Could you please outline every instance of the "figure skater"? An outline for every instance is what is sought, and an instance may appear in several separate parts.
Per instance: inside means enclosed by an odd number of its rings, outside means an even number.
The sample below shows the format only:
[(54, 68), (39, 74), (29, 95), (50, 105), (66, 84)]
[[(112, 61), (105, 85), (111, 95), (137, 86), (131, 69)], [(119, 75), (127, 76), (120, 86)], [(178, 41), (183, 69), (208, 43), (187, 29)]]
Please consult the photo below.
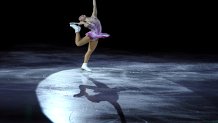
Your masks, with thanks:
[[(81, 68), (83, 70), (90, 71), (88, 72), (92, 71), (88, 66), (88, 62), (90, 58), (91, 55), (96, 48), (98, 43), (99, 38), (105, 38), (110, 36), (110, 35), (106, 33), (102, 33), (102, 28), (101, 23), (97, 17), (97, 9), (96, 0), (93, 0), (93, 11), (91, 16), (89, 17), (85, 16), (87, 15), (81, 15), (79, 18), (79, 23), (73, 22), (70, 23), (70, 27), (72, 27), (75, 31), (76, 36), (75, 37), (75, 44), (78, 46), (82, 46), (88, 43), (88, 49), (84, 57), (84, 60), (82, 65)], [(86, 33), (86, 35), (82, 38), (81, 39), (80, 32), (81, 28), (80, 25), (82, 25), (90, 30), (90, 31)]]

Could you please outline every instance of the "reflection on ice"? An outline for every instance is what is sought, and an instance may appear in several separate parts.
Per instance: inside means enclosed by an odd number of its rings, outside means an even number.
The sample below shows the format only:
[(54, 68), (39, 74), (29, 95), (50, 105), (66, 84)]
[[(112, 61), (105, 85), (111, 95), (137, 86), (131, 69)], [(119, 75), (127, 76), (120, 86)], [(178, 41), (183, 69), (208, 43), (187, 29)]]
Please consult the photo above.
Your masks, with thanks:
[[(110, 122), (112, 118), (115, 120), (119, 119), (119, 123), (126, 123), (124, 114), (118, 101), (119, 96), (118, 95), (119, 90), (115, 88), (110, 88), (104, 83), (96, 80), (99, 79), (104, 79), (104, 81), (112, 81), (118, 78), (111, 79), (107, 74), (99, 73), (83, 73), (78, 69), (73, 69), (71, 70), (67, 70), (58, 72), (51, 75), (44, 80), (40, 82), (36, 90), (37, 96), (41, 107), (43, 112), (52, 122), (57, 123), (93, 123), (97, 122), (99, 123), (103, 121)], [(95, 77), (95, 79), (90, 77)]]

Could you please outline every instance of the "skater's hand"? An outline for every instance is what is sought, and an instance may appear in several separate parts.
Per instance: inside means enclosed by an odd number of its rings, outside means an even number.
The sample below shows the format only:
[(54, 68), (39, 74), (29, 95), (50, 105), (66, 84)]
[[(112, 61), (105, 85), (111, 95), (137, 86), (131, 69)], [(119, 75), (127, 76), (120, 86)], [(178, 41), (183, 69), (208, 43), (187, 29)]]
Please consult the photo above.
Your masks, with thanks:
[(80, 25), (84, 25), (86, 23), (82, 21), (81, 21), (77, 24)]
[(86, 22), (82, 21), (80, 21), (78, 25), (84, 25), (84, 27), (88, 27), (90, 24)]

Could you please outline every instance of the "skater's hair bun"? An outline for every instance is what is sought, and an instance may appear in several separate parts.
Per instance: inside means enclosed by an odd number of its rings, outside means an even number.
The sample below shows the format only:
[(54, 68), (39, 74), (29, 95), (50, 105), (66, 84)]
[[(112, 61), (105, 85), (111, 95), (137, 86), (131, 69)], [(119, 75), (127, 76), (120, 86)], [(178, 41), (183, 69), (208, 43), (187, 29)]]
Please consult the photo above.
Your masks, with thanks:
[(84, 20), (86, 17), (86, 15), (82, 15), (78, 18), (80, 22), (81, 21), (85, 21)]

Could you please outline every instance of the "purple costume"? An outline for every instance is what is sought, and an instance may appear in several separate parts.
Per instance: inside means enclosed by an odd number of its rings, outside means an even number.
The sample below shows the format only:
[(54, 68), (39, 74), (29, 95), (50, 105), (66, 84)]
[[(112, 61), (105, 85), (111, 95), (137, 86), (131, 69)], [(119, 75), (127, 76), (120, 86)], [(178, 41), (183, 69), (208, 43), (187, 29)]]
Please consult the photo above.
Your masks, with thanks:
[(91, 18), (90, 24), (88, 25), (88, 29), (90, 29), (90, 31), (85, 34), (88, 35), (92, 40), (96, 40), (100, 38), (106, 38), (110, 36), (110, 35), (106, 33), (102, 33), (102, 27), (100, 22), (98, 18), (93, 16)]

